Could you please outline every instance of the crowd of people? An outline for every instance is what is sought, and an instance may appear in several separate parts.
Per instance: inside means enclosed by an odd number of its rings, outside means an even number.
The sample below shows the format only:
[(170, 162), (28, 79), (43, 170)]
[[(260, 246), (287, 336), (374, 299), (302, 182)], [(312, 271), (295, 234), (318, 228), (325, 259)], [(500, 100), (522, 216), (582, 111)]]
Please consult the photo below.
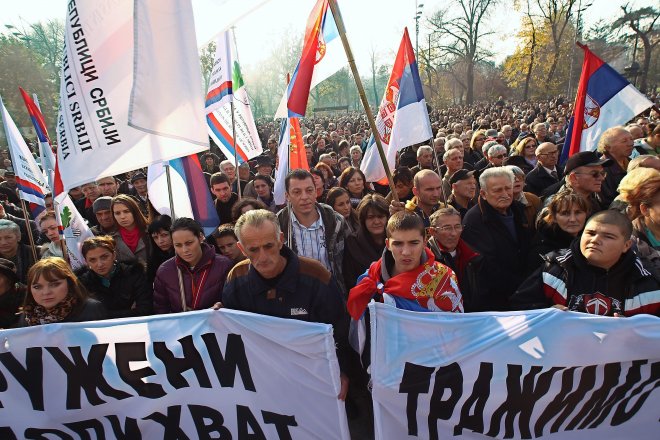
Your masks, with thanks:
[[(429, 111), (433, 139), (400, 150), (390, 186), (367, 181), (359, 167), (371, 134), (366, 118), (360, 114), (308, 118), (302, 121), (309, 170), (294, 169), (285, 177), (286, 205), (277, 205), (273, 194), (279, 127), (274, 121), (257, 121), (265, 153), (238, 168), (215, 148), (200, 157), (221, 225), (208, 237), (194, 219), (161, 216), (149, 205), (146, 176), (142, 170), (87, 183), (69, 193), (96, 236), (81, 245), (87, 266), (74, 272), (64, 261), (51, 197), (47, 197), (47, 211), (26, 223), (16, 193), (16, 179), (5, 151), (0, 188), (0, 328), (127, 317), (224, 307), (286, 318), (333, 324), (342, 378), (340, 398), (346, 400), (351, 430), (356, 438), (372, 436), (368, 378), (368, 304), (372, 299), (413, 311), (470, 312), (520, 310), (550, 307), (580, 312), (621, 317), (644, 313), (660, 316), (660, 116), (656, 109), (624, 126), (610, 127), (600, 137), (596, 151), (579, 152), (560, 165), (559, 161), (572, 106), (560, 96), (550, 101), (481, 103)], [(40, 247), (36, 253), (30, 247), (29, 234)]]

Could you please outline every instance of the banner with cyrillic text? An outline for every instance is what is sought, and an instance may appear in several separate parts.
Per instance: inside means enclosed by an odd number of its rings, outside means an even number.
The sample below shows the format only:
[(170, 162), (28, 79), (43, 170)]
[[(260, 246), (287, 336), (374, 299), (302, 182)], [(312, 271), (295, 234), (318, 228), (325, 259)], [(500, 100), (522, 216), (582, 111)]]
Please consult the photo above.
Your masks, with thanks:
[(226, 310), (214, 311), (205, 311), (106, 321), (49, 325), (0, 332), (0, 439), (42, 438), (171, 439), (349, 439), (343, 402), (339, 400), (340, 378), (331, 326)]
[(535, 439), (658, 439), (660, 411), (660, 319), (649, 315), (621, 318), (602, 317), (550, 309), (522, 312), (457, 314), (449, 313), (417, 313), (372, 303), (369, 307), (371, 319), (371, 362), (376, 438), (381, 439)]
[(160, 162), (197, 153), (208, 148), (204, 110), (202, 79), (195, 39), (195, 31), (190, 0), (178, 1), (173, 0), (153, 2), (126, 0), (115, 0), (111, 2), (68, 0), (67, 5), (60, 92), (60, 105), (57, 127), (57, 159), (63, 184), (66, 190), (81, 184)]

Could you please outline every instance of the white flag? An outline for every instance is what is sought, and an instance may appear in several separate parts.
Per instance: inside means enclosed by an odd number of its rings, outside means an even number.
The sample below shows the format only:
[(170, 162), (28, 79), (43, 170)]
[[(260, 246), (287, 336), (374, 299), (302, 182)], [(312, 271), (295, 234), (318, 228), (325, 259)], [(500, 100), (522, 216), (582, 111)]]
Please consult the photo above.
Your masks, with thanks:
[(54, 201), (58, 216), (58, 223), (62, 225), (64, 238), (66, 242), (67, 253), (71, 267), (75, 270), (86, 265), (81, 248), (85, 239), (90, 238), (94, 236), (87, 224), (75, 206), (68, 193), (63, 192)]
[(5, 107), (1, 97), (0, 98), (0, 110), (14, 170), (16, 176), (17, 188), (19, 192), (19, 197), (24, 200), (45, 207), (44, 195), (49, 192), (45, 177), (35, 160), (18, 129)]
[(233, 96), (232, 87), (232, 62), (229, 30), (219, 35), (216, 41), (216, 52), (205, 103), (206, 114), (210, 113), (230, 102)]
[(156, 2), (116, 0), (110, 8), (102, 2), (68, 2), (64, 52), (62, 63), (60, 111), (57, 128), (58, 150), (58, 163), (65, 189), (104, 177), (114, 175), (158, 162), (196, 153), (209, 148), (204, 121), (203, 91), (190, 2), (170, 0)]
[[(147, 178), (148, 190), (148, 199), (159, 214), (172, 216), (169, 198), (169, 192), (167, 182), (166, 169), (162, 162), (148, 166)], [(186, 183), (183, 178), (176, 170), (171, 168), (170, 171), (171, 189), (175, 214), (177, 218), (183, 217), (194, 218), (193, 212)], [(206, 188), (199, 189), (206, 191)]]

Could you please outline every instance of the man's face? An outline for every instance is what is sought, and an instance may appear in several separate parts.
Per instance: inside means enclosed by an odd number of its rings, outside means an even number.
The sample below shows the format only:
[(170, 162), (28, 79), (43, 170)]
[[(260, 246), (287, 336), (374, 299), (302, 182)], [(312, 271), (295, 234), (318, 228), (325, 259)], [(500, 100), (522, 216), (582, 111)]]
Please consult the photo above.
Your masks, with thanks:
[(509, 138), (511, 136), (512, 132), (512, 128), (508, 127), (504, 129), (503, 133), (505, 137), (505, 138)]
[(10, 230), (5, 229), (5, 230), (0, 231), (0, 256), (9, 259), (15, 255), (18, 249), (19, 239), (16, 233)]
[(537, 156), (538, 161), (546, 168), (553, 169), (556, 165), (558, 161), (558, 147), (553, 144), (547, 143), (542, 145)]
[(362, 132), (357, 132), (355, 136), (356, 144), (361, 145), (364, 139), (364, 136)]
[(335, 131), (332, 131), (330, 134), (331, 141), (335, 142), (333, 143), (338, 143), (340, 138), (339, 134)]
[(463, 168), (463, 155), (461, 152), (457, 152), (450, 155), (445, 162), (449, 172), (452, 173), (462, 168)]
[(475, 198), (477, 184), (474, 176), (470, 176), (466, 178), (461, 180), (460, 180), (452, 185), (452, 192), (456, 195), (460, 197), (471, 199)]
[(235, 261), (240, 258), (242, 254), (241, 250), (237, 247), (237, 241), (234, 237), (230, 235), (226, 235), (226, 236), (215, 238), (216, 245), (221, 255), (223, 255), (230, 259), (230, 260)]
[(513, 200), (513, 183), (506, 175), (501, 177), (492, 177), (487, 180), (487, 186), (481, 189), (480, 195), (494, 208), (500, 211), (504, 211), (509, 208)]
[(95, 182), (93, 183), (89, 183), (81, 186), (81, 190), (84, 196), (89, 200), (93, 202), (95, 200), (99, 197), (100, 197), (100, 190), (97, 184)]
[(612, 139), (607, 147), (609, 152), (611, 156), (617, 159), (629, 157), (631, 154), (634, 146), (633, 143), (633, 136), (626, 130), (622, 129), (618, 130), (616, 135), (612, 137)]
[(386, 239), (386, 245), (388, 250), (392, 253), (395, 263), (395, 272), (400, 273), (411, 270), (420, 265), (422, 253), (424, 250), (425, 244), (423, 235), (417, 230), (400, 230), (392, 232), (391, 237)]
[(225, 203), (229, 201), (231, 197), (231, 188), (229, 184), (225, 182), (212, 185), (211, 191), (216, 197), (219, 201)]
[(599, 193), (603, 182), (606, 176), (606, 173), (601, 165), (595, 166), (585, 166), (576, 168), (571, 174), (572, 178), (571, 183), (574, 189), (587, 193)]
[(238, 246), (245, 256), (249, 259), (251, 264), (260, 275), (267, 279), (272, 279), (281, 273), (285, 266), (281, 264), (281, 258), (280, 251), (283, 245), (283, 233), (277, 234), (276, 226), (269, 222), (266, 222), (258, 227), (246, 226), (240, 232), (241, 240), (238, 244)]
[(492, 165), (497, 167), (502, 166), (503, 161), (505, 157), (505, 153), (499, 152), (501, 153), (495, 153), (491, 156), (489, 152), (488, 159), (489, 161)]
[(431, 167), (433, 158), (433, 154), (429, 151), (425, 151), (418, 156), (418, 164), (422, 167), (428, 168)]
[(147, 194), (147, 180), (145, 179), (138, 179), (133, 182), (133, 185), (139, 195), (144, 196)]
[(439, 176), (435, 174), (430, 174), (418, 180), (419, 188), (413, 187), (413, 192), (417, 197), (419, 204), (430, 206), (434, 206), (440, 201), (442, 193), (442, 182)]
[(16, 177), (14, 176), (5, 176), (5, 179), (8, 184), (13, 187), (17, 185), (16, 182)]
[(598, 221), (589, 221), (586, 226), (582, 234), (580, 241), (580, 249), (585, 258), (591, 265), (605, 269), (610, 269), (631, 246), (632, 242), (631, 237), (624, 237), (622, 232), (619, 227), (615, 225), (599, 223)]
[(540, 125), (535, 126), (534, 131), (535, 136), (539, 141), (544, 140), (547, 134), (547, 129), (544, 124), (540, 124)]
[(314, 182), (312, 178), (307, 178), (302, 180), (298, 179), (290, 179), (289, 185), (289, 189), (286, 194), (287, 198), (290, 202), (294, 213), (302, 215), (311, 213), (315, 209), (315, 204), (317, 192)]
[(461, 217), (458, 215), (444, 215), (437, 217), (436, 222), (432, 225), (435, 239), (440, 245), (442, 249), (451, 252), (455, 250), (458, 244), (462, 232)]
[(117, 191), (118, 187), (116, 182), (113, 177), (107, 177), (99, 180), (97, 182), (99, 188), (102, 196), (108, 196), (113, 197), (117, 195)]
[(323, 138), (319, 138), (317, 142), (317, 151), (325, 151), (326, 145), (325, 141)]
[(234, 165), (232, 164), (224, 164), (222, 168), (222, 172), (228, 177), (230, 181), (234, 180), (236, 176), (236, 169)]
[(98, 211), (95, 215), (100, 226), (105, 230), (110, 230), (114, 228), (114, 221), (113, 216), (111, 210), (102, 210)]
[(253, 184), (255, 191), (260, 198), (265, 199), (269, 198), (270, 194), (270, 186), (264, 181), (260, 179), (258, 180), (254, 180), (254, 184)]
[(641, 126), (643, 130), (645, 135), (648, 135), (649, 131), (649, 126), (648, 128), (649, 122), (647, 118), (640, 118), (637, 120), (637, 124)]
[(272, 172), (272, 166), (268, 165), (259, 165), (257, 168), (257, 173), (266, 176), (270, 176)]
[(444, 154), (445, 150), (445, 140), (442, 138), (436, 138), (434, 141), (434, 150), (438, 155), (440, 157)]

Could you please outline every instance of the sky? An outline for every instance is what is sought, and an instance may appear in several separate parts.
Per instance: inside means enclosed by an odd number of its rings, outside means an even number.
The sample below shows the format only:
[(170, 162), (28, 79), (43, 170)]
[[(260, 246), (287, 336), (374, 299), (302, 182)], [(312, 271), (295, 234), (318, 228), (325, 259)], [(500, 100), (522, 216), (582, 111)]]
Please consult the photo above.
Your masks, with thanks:
[[(280, 38), (287, 33), (298, 35), (303, 34), (307, 18), (315, 0), (192, 0), (195, 17), (197, 41), (200, 47), (212, 40), (216, 34), (228, 26), (234, 24), (240, 63), (246, 68), (257, 68), (260, 62), (268, 57)], [(360, 72), (365, 75), (370, 71), (370, 54), (373, 49), (382, 64), (392, 64), (404, 27), (408, 27), (413, 45), (415, 44), (415, 15), (418, 8), (421, 12), (419, 39), (419, 48), (423, 48), (428, 34), (424, 22), (429, 15), (448, 4), (446, 0), (338, 0), (347, 31), (349, 40)], [(19, 25), (39, 21), (65, 17), (67, 0), (0, 0), (1, 24)], [(514, 52), (517, 43), (515, 37), (520, 25), (520, 14), (511, 8), (512, 0), (504, 0), (488, 20), (488, 28), (496, 33), (490, 41), (489, 48), (495, 55), (494, 60), (498, 63)], [(592, 5), (584, 15), (585, 30), (601, 19), (609, 19), (620, 14), (620, 6), (627, 3), (637, 6), (652, 6), (657, 4), (654, 0), (583, 0), (584, 5), (590, 1)]]

